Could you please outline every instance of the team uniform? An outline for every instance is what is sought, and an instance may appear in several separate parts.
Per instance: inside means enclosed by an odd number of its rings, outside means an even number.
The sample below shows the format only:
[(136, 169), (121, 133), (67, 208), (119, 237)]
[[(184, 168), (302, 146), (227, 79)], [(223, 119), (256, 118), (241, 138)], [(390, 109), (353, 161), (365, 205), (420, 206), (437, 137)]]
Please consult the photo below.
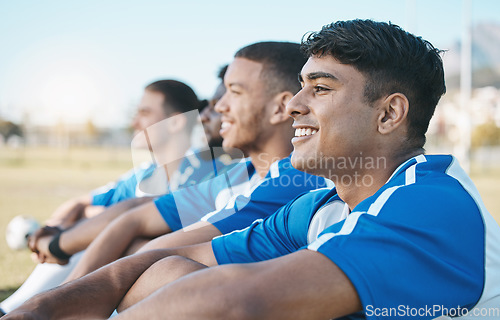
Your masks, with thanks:
[(170, 228), (175, 231), (201, 220), (207, 221), (214, 225), (223, 234), (239, 229), (245, 228), (255, 220), (266, 217), (301, 193), (327, 186), (330, 182), (323, 178), (307, 174), (293, 168), (290, 162), (290, 156), (273, 163), (264, 179), (259, 176), (250, 160), (244, 158), (227, 170), (219, 171), (215, 177), (202, 183), (161, 197), (155, 200), (156, 207)]
[(109, 206), (124, 200), (138, 197), (151, 196), (157, 196), (199, 183), (208, 176), (213, 173), (214, 169), (225, 165), (217, 158), (213, 159), (209, 150), (201, 151), (196, 151), (188, 150), (185, 155), (178, 169), (168, 182), (163, 167), (158, 167), (152, 163), (143, 163), (137, 168), (129, 171), (123, 175), (116, 181), (94, 190), (91, 194), (92, 198), (92, 205), (99, 206)]
[[(218, 264), (255, 262), (271, 259), (302, 249), (314, 250), (321, 253), (333, 261), (346, 275), (354, 285), (364, 308), (362, 312), (345, 318), (392, 319), (416, 317), (420, 319), (432, 319), (444, 315), (443, 319), (461, 315), (463, 319), (479, 319), (499, 319), (500, 313), (500, 227), (486, 209), (473, 183), (452, 156), (442, 155), (424, 156), (420, 155), (407, 161), (398, 168), (385, 185), (350, 211), (338, 196), (335, 189), (314, 191), (297, 198), (263, 221), (256, 221), (246, 229), (216, 238), (211, 242)], [(485, 310), (492, 307), (488, 315)]]

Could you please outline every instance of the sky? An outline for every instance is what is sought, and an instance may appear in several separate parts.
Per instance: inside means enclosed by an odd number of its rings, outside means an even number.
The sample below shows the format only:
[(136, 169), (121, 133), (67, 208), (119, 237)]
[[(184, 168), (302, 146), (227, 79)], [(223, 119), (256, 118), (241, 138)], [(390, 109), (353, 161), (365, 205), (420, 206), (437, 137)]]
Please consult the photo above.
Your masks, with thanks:
[[(330, 0), (309, 2), (292, 0), (215, 1), (189, 0), (181, 1), (159, 0), (95, 0), (77, 1), (55, 0), (0, 0), (0, 117), (16, 122), (25, 121), (32, 124), (84, 123), (90, 120), (99, 127), (120, 127), (128, 125), (146, 85), (158, 79), (177, 79), (190, 85), (201, 98), (209, 98), (218, 83), (216, 76), (219, 68), (230, 61), (239, 48), (257, 41), (275, 40), (299, 42), (306, 31), (318, 31), (324, 25), (334, 21), (360, 18), (392, 22), (428, 40), (440, 49), (446, 49), (459, 40), (462, 32), (462, 16), (463, 0), (384, 0), (346, 1)], [(500, 0), (471, 0), (470, 16), (472, 23), (493, 22), (500, 24)]]

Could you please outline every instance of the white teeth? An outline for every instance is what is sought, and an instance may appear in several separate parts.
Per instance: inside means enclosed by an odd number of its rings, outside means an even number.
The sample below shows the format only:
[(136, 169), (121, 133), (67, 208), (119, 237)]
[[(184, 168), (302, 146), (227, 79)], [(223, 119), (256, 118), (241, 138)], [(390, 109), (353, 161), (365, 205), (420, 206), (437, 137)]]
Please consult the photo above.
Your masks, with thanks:
[(221, 129), (224, 129), (232, 125), (228, 122), (224, 122), (226, 121), (222, 122), (221, 127)]
[(295, 131), (295, 136), (298, 137), (305, 136), (309, 136), (313, 135), (318, 131), (315, 129), (307, 128), (297, 128)]

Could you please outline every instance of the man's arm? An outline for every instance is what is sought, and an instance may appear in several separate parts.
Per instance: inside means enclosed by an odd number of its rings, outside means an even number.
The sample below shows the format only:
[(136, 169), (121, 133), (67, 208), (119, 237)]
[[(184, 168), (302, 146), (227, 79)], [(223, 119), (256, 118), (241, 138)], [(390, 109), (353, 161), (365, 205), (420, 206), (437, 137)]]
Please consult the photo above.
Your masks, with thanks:
[(336, 318), (362, 310), (361, 303), (354, 287), (342, 271), (330, 260), (319, 253), (307, 250), (302, 250), (282, 257), (259, 263), (227, 265), (202, 270), (183, 277), (162, 288), (117, 316), (116, 320), (145, 318), (182, 319), (304, 319), (310, 320)]
[(53, 213), (49, 219), (46, 224), (50, 226), (60, 226), (66, 228), (72, 225), (82, 218), (85, 214), (86, 208), (92, 205), (92, 199), (90, 194), (86, 194), (69, 200), (60, 205)]
[(36, 296), (8, 314), (3, 320), (26, 319), (46, 319), (107, 319), (133, 284), (141, 275), (145, 271), (156, 262), (166, 257), (173, 255), (186, 256), (205, 265), (215, 265), (215, 261), (210, 242), (199, 245), (165, 250), (154, 250), (138, 254), (121, 259), (83, 277)]
[[(136, 198), (123, 201), (112, 206), (102, 213), (90, 219), (84, 220), (73, 227), (63, 232), (60, 237), (59, 242), (59, 247), (67, 254), (71, 255), (76, 253), (85, 249), (110, 222), (123, 213), (130, 209), (146, 202), (150, 202), (153, 198)], [(48, 249), (49, 244), (54, 237), (54, 234), (46, 234), (44, 235), (38, 234), (30, 239), (30, 248), (37, 254), (39, 262), (58, 263), (63, 264), (67, 261), (61, 261), (52, 255)]]
[(218, 229), (209, 222), (200, 221), (188, 227), (174, 232), (163, 235), (152, 240), (137, 251), (139, 252), (143, 252), (156, 249), (161, 249), (172, 248), (191, 245), (207, 242), (212, 240), (213, 238), (222, 234)]
[[(66, 280), (66, 282), (79, 278), (123, 256), (127, 249), (133, 242), (136, 238), (143, 237), (152, 238), (170, 232), (170, 228), (165, 222), (153, 202), (150, 202), (134, 208), (124, 213), (111, 222), (95, 239), (88, 247), (78, 264)], [(66, 249), (62, 246), (63, 251)]]

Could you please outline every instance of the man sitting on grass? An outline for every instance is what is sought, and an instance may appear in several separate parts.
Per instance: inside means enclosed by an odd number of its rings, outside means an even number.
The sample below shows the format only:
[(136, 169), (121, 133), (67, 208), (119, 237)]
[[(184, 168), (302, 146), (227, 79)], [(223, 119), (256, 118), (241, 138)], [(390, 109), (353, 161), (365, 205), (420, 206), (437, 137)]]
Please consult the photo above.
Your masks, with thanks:
[[(332, 179), (337, 188), (310, 192), (296, 199), (265, 220), (256, 222), (246, 229), (217, 238), (205, 244), (168, 250), (154, 250), (120, 260), (91, 274), (31, 300), (6, 319), (62, 319), (68, 317), (106, 318), (121, 301), (124, 310), (116, 319), (333, 319), (393, 319), (408, 318), (417, 312), (418, 319), (449, 319), (470, 313), (468, 318), (498, 319), (500, 300), (500, 228), (485, 208), (475, 187), (452, 155), (424, 155), (425, 133), (437, 103), (445, 91), (443, 66), (438, 51), (428, 42), (406, 32), (395, 25), (364, 20), (335, 22), (304, 38), (303, 47), (309, 58), (300, 74), (302, 89), (288, 104), (287, 111), (293, 118), (296, 131), (292, 161), (296, 168)], [(324, 227), (329, 218), (332, 225)]]

